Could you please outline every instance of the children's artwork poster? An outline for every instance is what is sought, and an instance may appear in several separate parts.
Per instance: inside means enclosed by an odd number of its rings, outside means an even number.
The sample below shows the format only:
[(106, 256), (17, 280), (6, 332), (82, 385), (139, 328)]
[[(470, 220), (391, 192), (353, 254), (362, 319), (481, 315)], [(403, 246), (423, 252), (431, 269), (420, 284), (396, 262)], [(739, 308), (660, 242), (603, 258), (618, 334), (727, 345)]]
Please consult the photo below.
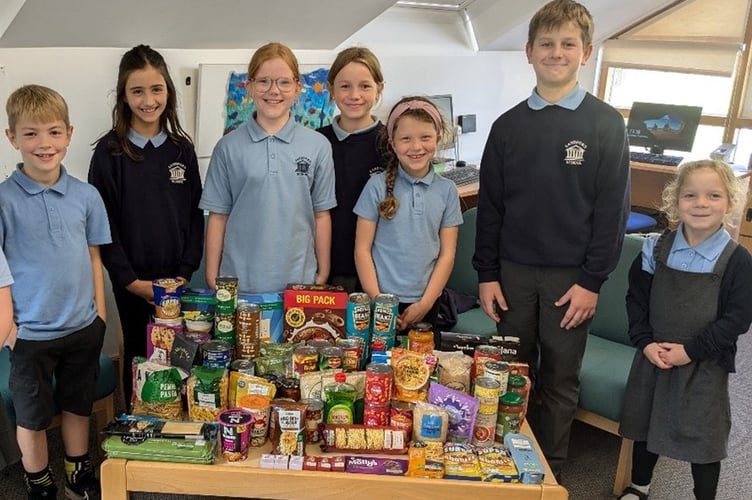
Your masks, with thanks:
[[(247, 70), (240, 65), (201, 65), (199, 73), (199, 93), (197, 109), (197, 153), (199, 157), (209, 157), (217, 141), (224, 135), (238, 128), (249, 120), (255, 109), (253, 101), (248, 95)], [(312, 129), (316, 129), (331, 124), (336, 111), (336, 105), (330, 100), (326, 85), (329, 68), (322, 65), (301, 65), (301, 93), (290, 111), (296, 122)], [(221, 105), (217, 100), (220, 95), (222, 100)], [(221, 84), (221, 89), (216, 87)]]

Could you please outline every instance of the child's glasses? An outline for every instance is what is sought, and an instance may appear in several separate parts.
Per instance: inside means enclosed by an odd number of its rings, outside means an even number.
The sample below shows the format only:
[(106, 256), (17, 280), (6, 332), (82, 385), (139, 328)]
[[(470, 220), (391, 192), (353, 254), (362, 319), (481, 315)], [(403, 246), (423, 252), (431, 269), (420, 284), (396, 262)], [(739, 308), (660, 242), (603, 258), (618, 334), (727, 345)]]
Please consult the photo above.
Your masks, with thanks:
[(276, 79), (266, 78), (253, 78), (250, 80), (253, 84), (254, 90), (258, 92), (266, 92), (270, 90), (273, 84), (276, 84), (277, 88), (282, 92), (291, 92), (295, 87), (297, 79), (286, 77), (281, 77)]

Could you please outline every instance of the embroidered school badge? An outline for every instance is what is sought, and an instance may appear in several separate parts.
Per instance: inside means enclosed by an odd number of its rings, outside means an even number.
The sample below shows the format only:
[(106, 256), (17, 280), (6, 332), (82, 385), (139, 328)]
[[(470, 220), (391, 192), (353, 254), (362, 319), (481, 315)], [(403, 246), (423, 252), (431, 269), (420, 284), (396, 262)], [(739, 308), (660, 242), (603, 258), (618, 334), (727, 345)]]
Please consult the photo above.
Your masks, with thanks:
[(565, 145), (565, 155), (564, 162), (568, 165), (579, 166), (584, 163), (584, 157), (587, 146), (584, 142), (577, 140), (573, 140)]
[(170, 176), (169, 179), (171, 183), (176, 184), (183, 184), (187, 178), (185, 178), (186, 166), (183, 164), (178, 162), (174, 162), (167, 167)]
[(295, 173), (300, 176), (308, 176), (309, 168), (310, 170), (311, 161), (308, 157), (300, 157), (295, 160), (296, 166)]

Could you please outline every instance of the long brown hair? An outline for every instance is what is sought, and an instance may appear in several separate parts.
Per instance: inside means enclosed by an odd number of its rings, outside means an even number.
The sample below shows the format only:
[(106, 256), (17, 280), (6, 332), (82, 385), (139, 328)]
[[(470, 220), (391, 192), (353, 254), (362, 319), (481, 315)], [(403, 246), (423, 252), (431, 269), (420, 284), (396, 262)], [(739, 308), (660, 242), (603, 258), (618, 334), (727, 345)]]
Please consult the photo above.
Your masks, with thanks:
[(126, 100), (126, 83), (132, 72), (150, 67), (156, 69), (163, 76), (167, 89), (167, 98), (165, 108), (160, 117), (160, 129), (164, 131), (173, 142), (178, 143), (185, 141), (192, 143), (191, 138), (181, 126), (178, 118), (176, 88), (170, 75), (165, 61), (161, 54), (147, 45), (141, 44), (129, 50), (122, 56), (119, 66), (116, 93), (116, 100), (112, 113), (112, 127), (117, 137), (117, 143), (111, 143), (111, 151), (116, 154), (124, 153), (135, 162), (144, 159), (134, 151), (128, 138), (133, 114)]

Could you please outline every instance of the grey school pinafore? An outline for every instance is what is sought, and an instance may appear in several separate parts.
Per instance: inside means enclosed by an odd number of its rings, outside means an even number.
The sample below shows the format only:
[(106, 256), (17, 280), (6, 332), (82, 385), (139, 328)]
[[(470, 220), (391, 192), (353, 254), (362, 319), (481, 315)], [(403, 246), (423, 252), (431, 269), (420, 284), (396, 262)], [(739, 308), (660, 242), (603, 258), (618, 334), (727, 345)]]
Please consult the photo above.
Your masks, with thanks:
[[(638, 350), (634, 359), (624, 397), (620, 431), (623, 436), (638, 441), (647, 441), (647, 449), (653, 453), (692, 463), (709, 463), (722, 460), (727, 454), (727, 444), (730, 427), (730, 409), (728, 393), (728, 374), (719, 364), (717, 359), (709, 359), (666, 370), (658, 369)], [(727, 263), (738, 243), (729, 240), (711, 273), (692, 273), (669, 268), (666, 263), (676, 232), (671, 232), (660, 237), (655, 247), (656, 266), (650, 293), (650, 321), (656, 341), (683, 343), (702, 332), (705, 326), (717, 318), (720, 285)]]

